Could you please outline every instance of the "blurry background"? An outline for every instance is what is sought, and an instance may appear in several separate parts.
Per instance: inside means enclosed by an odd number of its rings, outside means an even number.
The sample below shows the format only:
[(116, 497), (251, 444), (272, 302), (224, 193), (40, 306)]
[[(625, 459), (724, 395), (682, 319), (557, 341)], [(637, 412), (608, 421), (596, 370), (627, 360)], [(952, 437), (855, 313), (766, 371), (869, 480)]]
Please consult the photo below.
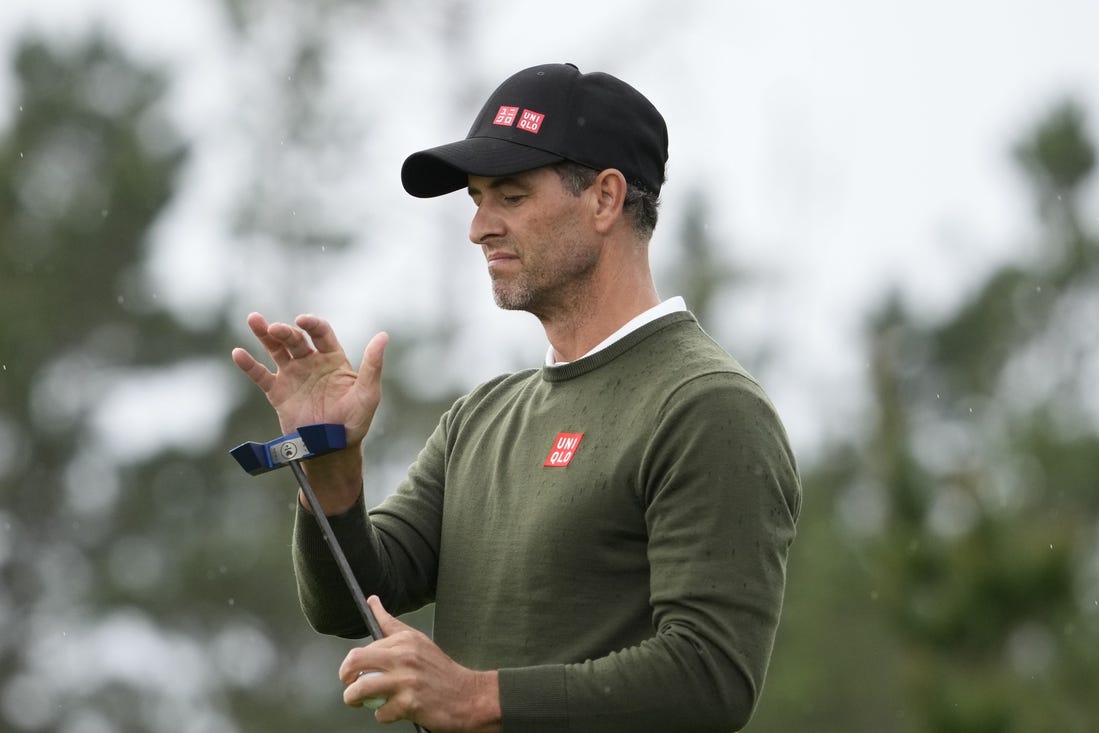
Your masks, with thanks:
[[(247, 478), (226, 453), (237, 442), (274, 438), (277, 425), (261, 396), (228, 360), (233, 345), (253, 345), (243, 319), (253, 309), (279, 320), (310, 311), (331, 318), (354, 360), (375, 330), (391, 331), (383, 406), (367, 449), (371, 499), (390, 491), (451, 399), (498, 372), (538, 364), (546, 346), (536, 319), (494, 308), (481, 259), (465, 237), (471, 206), (462, 194), (424, 202), (404, 195), (397, 172), (408, 152), (462, 137), (481, 102), (504, 77), (528, 65), (559, 60), (618, 74), (646, 93), (669, 119), (672, 159), (653, 251), (662, 295), (682, 294), (713, 335), (765, 383), (785, 419), (804, 471), (805, 503), (774, 662), (752, 731), (1090, 732), (1099, 730), (1099, 218), (1095, 149), (1099, 134), (1099, 7), (1088, 0), (762, 2), (359, 0), (4, 0), (0, 31), (0, 730), (72, 733), (370, 730), (371, 715), (342, 706), (336, 669), (350, 643), (314, 635), (298, 612), (288, 553), (295, 488), (288, 473)], [(412, 620), (429, 628), (430, 608)]]

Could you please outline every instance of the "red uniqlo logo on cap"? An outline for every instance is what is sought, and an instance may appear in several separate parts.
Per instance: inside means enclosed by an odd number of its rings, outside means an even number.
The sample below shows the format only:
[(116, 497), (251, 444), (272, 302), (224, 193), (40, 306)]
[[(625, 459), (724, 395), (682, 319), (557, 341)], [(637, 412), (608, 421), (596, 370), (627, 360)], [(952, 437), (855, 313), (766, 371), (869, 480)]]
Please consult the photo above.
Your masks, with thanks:
[(539, 113), (524, 109), (521, 117), (517, 126), (518, 128), (534, 134), (536, 134), (540, 131), (542, 123), (544, 119), (544, 114)]
[(513, 125), (520, 108), (512, 106), (501, 106), (498, 111), (496, 116), (493, 121), (493, 125), (507, 126), (509, 127)]
[(559, 432), (544, 463), (544, 467), (565, 467), (571, 462), (582, 440), (583, 433), (571, 433)]

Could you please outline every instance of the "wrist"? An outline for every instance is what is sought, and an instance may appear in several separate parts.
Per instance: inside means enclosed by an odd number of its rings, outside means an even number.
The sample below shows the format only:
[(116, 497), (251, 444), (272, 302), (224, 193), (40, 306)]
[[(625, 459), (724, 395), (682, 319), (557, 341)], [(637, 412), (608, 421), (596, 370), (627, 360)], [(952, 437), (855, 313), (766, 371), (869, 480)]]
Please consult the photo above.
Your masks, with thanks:
[(477, 672), (473, 678), (473, 689), (469, 697), (471, 707), (470, 711), (471, 717), (469, 730), (481, 733), (497, 733), (502, 730), (502, 715), (500, 705), (498, 671), (491, 671)]
[[(331, 516), (345, 512), (355, 505), (363, 491), (363, 464), (361, 447), (356, 445), (302, 462), (303, 468), (326, 516)], [(299, 491), (299, 503), (307, 510), (311, 510), (303, 492)]]

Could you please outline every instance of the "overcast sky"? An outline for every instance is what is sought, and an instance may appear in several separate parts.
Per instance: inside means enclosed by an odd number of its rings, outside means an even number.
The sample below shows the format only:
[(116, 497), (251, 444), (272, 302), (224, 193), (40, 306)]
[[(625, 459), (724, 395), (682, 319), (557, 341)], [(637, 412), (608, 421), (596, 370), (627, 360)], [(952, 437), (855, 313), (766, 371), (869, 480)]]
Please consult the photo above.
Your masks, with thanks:
[[(862, 365), (857, 338), (861, 315), (890, 287), (900, 287), (918, 308), (933, 314), (956, 304), (994, 262), (1032, 255), (1026, 235), (1034, 226), (1029, 200), (1008, 155), (1011, 144), (1054, 103), (1071, 95), (1086, 104), (1095, 140), (1099, 115), (1099, 4), (1092, 0), (845, 0), (827, 3), (786, 0), (688, 1), (645, 4), (632, 0), (536, 2), (471, 2), (474, 42), (449, 68), (483, 99), (509, 73), (540, 62), (573, 61), (583, 70), (609, 70), (645, 92), (664, 113), (670, 127), (671, 157), (661, 225), (652, 249), (658, 263), (675, 252), (676, 225), (686, 193), (701, 188), (714, 202), (708, 232), (765, 277), (741, 293), (721, 339), (737, 355), (736, 342), (769, 342), (780, 354), (764, 380), (785, 415), (796, 444), (808, 445), (840, 401), (849, 402)], [(14, 39), (29, 27), (57, 37), (77, 38), (95, 24), (108, 27), (135, 56), (174, 68), (173, 116), (201, 145), (180, 200), (157, 232), (165, 269), (181, 272), (224, 246), (240, 130), (231, 130), (245, 59), (219, 20), (217, 0), (5, 0), (0, 17), (0, 49), (9, 54)], [(401, 250), (371, 259), (373, 301), (360, 294), (353, 308), (382, 314), (363, 326), (348, 317), (348, 329), (390, 328), (383, 317), (407, 310), (409, 300), (382, 287), (415, 265), (413, 244), (426, 211), (453, 218), (458, 243), (464, 236), (464, 202), (409, 201), (396, 178), (401, 159), (415, 149), (462, 137), (470, 119), (410, 120), (396, 111), (410, 107), (430, 111), (446, 83), (436, 73), (446, 49), (432, 46), (437, 2), (407, 2), (377, 20), (388, 30), (348, 27), (343, 35), (348, 110), (392, 106), (391, 122), (371, 131), (382, 143), (356, 185), (371, 202), (373, 234), (401, 242)], [(490, 325), (483, 333), (525, 333), (520, 341), (537, 361), (542, 337), (535, 321), (495, 314), (483, 278), (471, 307)], [(240, 283), (228, 273), (221, 282), (196, 277), (165, 297), (197, 308)], [(0, 126), (14, 116), (10, 78), (0, 78)], [(470, 337), (475, 354), (491, 350), (491, 338)], [(350, 349), (370, 336), (346, 336)], [(1099, 212), (1094, 187), (1088, 211)], [(482, 266), (467, 256), (470, 274)]]

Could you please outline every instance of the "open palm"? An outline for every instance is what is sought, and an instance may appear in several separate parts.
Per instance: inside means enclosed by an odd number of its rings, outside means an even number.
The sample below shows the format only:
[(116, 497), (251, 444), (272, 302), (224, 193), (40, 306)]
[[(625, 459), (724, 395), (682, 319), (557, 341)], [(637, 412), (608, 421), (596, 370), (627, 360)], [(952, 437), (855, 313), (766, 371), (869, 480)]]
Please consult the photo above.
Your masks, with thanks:
[(297, 316), (293, 325), (282, 323), (269, 324), (261, 314), (253, 313), (246, 319), (250, 328), (274, 362), (277, 370), (273, 372), (242, 348), (234, 349), (232, 356), (234, 363), (261, 389), (276, 412), (284, 434), (292, 432), (302, 425), (324, 422), (345, 425), (349, 446), (359, 444), (367, 433), (381, 398), (381, 375), (384, 351), (388, 338), (384, 332), (377, 335), (367, 344), (359, 370), (353, 368), (329, 323), (323, 319), (310, 315)]

